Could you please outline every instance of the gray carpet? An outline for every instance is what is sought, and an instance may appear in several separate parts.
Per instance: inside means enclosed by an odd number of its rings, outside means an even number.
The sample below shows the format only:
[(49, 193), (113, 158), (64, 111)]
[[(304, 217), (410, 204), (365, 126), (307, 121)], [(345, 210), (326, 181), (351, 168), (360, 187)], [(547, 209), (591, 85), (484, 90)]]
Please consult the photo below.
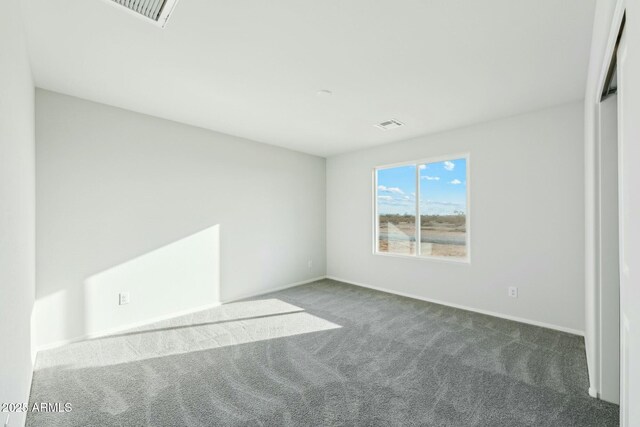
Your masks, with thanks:
[(386, 426), (618, 426), (618, 407), (589, 397), (583, 338), (554, 331), (326, 280), (251, 299), (108, 337), (87, 341), (39, 353), (34, 374), (30, 406), (37, 402), (72, 403), (71, 413), (28, 413), (27, 426), (325, 426), (329, 425)]

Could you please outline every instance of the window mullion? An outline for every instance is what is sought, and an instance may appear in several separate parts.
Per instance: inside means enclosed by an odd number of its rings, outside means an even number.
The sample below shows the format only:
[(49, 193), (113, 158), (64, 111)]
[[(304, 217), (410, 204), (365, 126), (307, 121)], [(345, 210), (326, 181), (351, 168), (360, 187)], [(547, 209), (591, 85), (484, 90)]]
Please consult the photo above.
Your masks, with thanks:
[(416, 222), (415, 226), (416, 244), (416, 256), (421, 256), (421, 228), (420, 205), (419, 203), (420, 199), (420, 165), (416, 163), (416, 192), (415, 196), (416, 204)]

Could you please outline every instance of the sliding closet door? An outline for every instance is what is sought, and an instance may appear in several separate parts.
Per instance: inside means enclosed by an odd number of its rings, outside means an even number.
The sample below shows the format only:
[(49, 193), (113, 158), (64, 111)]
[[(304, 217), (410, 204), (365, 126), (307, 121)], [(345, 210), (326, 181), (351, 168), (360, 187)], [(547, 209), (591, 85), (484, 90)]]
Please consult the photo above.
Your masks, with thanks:
[(638, 185), (640, 181), (640, 126), (638, 122), (640, 111), (640, 48), (634, 45), (634, 52), (630, 50), (628, 37), (631, 29), (626, 25), (618, 50), (618, 71), (619, 165), (620, 287), (621, 307), (620, 330), (621, 348), (621, 426), (628, 427), (640, 425), (640, 250), (640, 193)]

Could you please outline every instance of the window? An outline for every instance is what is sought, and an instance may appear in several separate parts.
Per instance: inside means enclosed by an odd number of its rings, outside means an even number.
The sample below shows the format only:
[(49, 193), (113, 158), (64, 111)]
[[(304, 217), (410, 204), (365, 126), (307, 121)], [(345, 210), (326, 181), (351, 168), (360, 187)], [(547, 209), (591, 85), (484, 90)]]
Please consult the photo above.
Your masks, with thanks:
[(375, 169), (375, 252), (379, 254), (388, 254), (418, 257), (426, 257), (465, 261), (469, 261), (468, 204), (468, 155), (416, 162), (399, 165), (379, 167)]

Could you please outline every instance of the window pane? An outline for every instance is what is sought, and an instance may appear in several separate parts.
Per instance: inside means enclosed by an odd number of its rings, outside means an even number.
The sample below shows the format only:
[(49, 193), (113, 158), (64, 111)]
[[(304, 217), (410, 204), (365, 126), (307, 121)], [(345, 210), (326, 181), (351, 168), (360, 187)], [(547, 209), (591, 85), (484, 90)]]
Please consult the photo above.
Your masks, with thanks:
[(379, 229), (378, 234), (378, 251), (400, 254), (411, 255), (416, 255), (416, 165), (377, 170), (377, 208)]
[(467, 189), (467, 163), (465, 158), (420, 165), (420, 204), (421, 232), (420, 255), (442, 257), (465, 258), (467, 254), (466, 241)]

